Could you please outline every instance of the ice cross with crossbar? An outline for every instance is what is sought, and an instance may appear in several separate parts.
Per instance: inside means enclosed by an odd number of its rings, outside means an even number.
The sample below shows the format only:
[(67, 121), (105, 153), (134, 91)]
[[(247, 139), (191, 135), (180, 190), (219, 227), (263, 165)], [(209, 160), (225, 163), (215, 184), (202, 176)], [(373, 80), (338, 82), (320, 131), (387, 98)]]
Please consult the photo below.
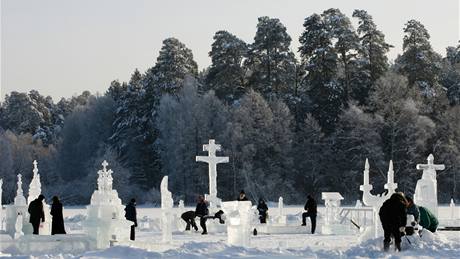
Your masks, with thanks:
[(208, 144), (203, 145), (203, 151), (208, 151), (208, 156), (196, 156), (196, 162), (204, 162), (208, 163), (209, 173), (209, 195), (212, 197), (217, 197), (217, 164), (222, 163), (229, 163), (229, 157), (217, 157), (216, 154), (217, 151), (221, 151), (221, 145), (215, 143), (215, 139), (210, 139)]

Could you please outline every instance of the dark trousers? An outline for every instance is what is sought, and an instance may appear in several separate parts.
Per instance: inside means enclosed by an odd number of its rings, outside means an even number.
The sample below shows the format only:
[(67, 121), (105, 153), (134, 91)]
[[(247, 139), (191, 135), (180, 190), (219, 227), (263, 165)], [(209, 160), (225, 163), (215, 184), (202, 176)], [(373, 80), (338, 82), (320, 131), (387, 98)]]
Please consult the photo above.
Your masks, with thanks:
[(200, 217), (200, 225), (203, 230), (203, 233), (207, 233), (207, 231), (206, 222), (207, 218), (203, 216), (204, 217)]
[(131, 226), (130, 235), (130, 240), (133, 240), (134, 242), (135, 238), (135, 225), (133, 225)]
[(401, 234), (398, 227), (387, 226), (383, 226), (384, 234), (384, 249), (386, 252), (389, 248), (391, 241), (391, 237), (393, 236), (395, 241), (395, 245), (397, 249), (397, 250), (401, 251)]
[(306, 218), (309, 217), (310, 217), (311, 223), (311, 233), (313, 234), (315, 233), (316, 225), (316, 217), (317, 215), (313, 213), (304, 212), (302, 215), (302, 225), (306, 225)]
[(259, 214), (259, 219), (261, 224), (265, 224), (266, 222), (267, 214), (265, 213), (261, 214)]
[(186, 223), (186, 231), (190, 230), (190, 226), (192, 226), (197, 232), (198, 228), (199, 227), (197, 227), (194, 219), (195, 217), (195, 213), (192, 211), (188, 211), (190, 212), (183, 213), (181, 216), (181, 217)]
[(31, 223), (33, 227), (33, 234), (35, 235), (39, 235), (39, 230), (40, 222), (33, 222)]

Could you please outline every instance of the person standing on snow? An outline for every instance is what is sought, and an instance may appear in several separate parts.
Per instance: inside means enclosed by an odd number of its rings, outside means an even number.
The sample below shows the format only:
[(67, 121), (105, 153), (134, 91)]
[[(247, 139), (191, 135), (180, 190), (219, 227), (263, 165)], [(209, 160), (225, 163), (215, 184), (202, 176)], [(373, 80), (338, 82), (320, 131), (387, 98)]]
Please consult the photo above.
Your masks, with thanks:
[(125, 210), (125, 218), (128, 220), (133, 222), (134, 223), (131, 227), (130, 234), (130, 240), (135, 240), (135, 229), (138, 225), (137, 224), (137, 216), (136, 205), (136, 201), (134, 198), (126, 205)]
[(40, 194), (37, 199), (33, 200), (30, 204), (28, 208), (28, 213), (29, 211), (30, 217), (29, 222), (32, 224), (33, 228), (33, 234), (38, 236), (39, 232), (39, 227), (41, 222), (45, 222), (45, 219), (43, 207), (43, 201), (45, 198), (44, 196)]
[(407, 218), (407, 214), (406, 210), (407, 202), (405, 198), (403, 193), (399, 192), (393, 194), (389, 199), (384, 202), (379, 211), (380, 218), (384, 232), (384, 251), (388, 251), (391, 241), (391, 237), (394, 237), (396, 249), (401, 252), (401, 233), (405, 231), (405, 229)]
[(52, 199), (53, 202), (51, 206), (51, 210), (50, 213), (52, 217), (52, 224), (51, 233), (52, 235), (57, 234), (66, 234), (63, 217), (63, 206), (58, 197), (55, 195)]
[(263, 199), (259, 199), (259, 203), (258, 204), (257, 209), (259, 213), (259, 217), (260, 223), (265, 224), (268, 214), (268, 208), (264, 200)]
[(306, 226), (306, 218), (309, 217), (310, 217), (311, 223), (311, 233), (314, 234), (315, 232), (316, 227), (317, 207), (317, 203), (310, 193), (307, 197), (307, 201), (304, 207), (305, 212), (302, 215), (302, 226)]

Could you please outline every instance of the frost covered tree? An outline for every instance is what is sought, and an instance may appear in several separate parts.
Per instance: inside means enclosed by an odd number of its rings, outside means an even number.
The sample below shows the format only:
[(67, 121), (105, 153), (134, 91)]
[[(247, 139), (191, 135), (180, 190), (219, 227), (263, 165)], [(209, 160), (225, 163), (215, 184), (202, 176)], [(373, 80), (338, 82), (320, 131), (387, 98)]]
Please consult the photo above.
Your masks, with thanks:
[(279, 19), (263, 16), (258, 19), (257, 29), (254, 41), (250, 46), (245, 64), (248, 70), (249, 75), (248, 80), (248, 86), (256, 91), (261, 93), (267, 100), (271, 100), (277, 97), (284, 100), (293, 94), (293, 89), (295, 85), (296, 69), (295, 65), (296, 63), (294, 54), (290, 49), (291, 38), (288, 34), (286, 28)]
[(423, 24), (415, 20), (411, 20), (406, 23), (404, 30), (405, 35), (403, 41), (403, 54), (396, 59), (396, 66), (397, 70), (408, 78), (408, 82), (410, 86), (414, 86), (419, 88), (424, 96), (429, 97), (437, 95), (436, 90), (440, 91), (437, 86), (440, 70), (440, 63), (441, 57), (432, 48), (429, 40), (430, 36)]
[(440, 81), (441, 85), (447, 89), (447, 96), (451, 105), (460, 105), (460, 44), (456, 47), (448, 47), (446, 52), (446, 56), (442, 63), (442, 68), (441, 77)]
[(426, 146), (435, 134), (435, 124), (433, 120), (423, 114), (420, 109), (421, 104), (418, 100), (414, 91), (409, 85), (408, 80), (403, 76), (389, 72), (377, 81), (375, 91), (371, 96), (370, 104), (375, 110), (375, 114), (383, 119), (383, 123), (380, 127), (380, 134), (382, 141), (382, 147), (385, 157), (385, 161), (392, 159), (395, 167), (395, 178), (399, 183), (398, 189), (404, 192), (412, 193), (415, 187), (415, 181), (412, 180), (418, 178), (417, 172), (413, 169), (419, 161), (424, 161), (427, 155), (430, 151)]
[(358, 101), (362, 105), (367, 103), (369, 94), (376, 80), (382, 76), (388, 69), (388, 59), (386, 55), (392, 46), (385, 42), (385, 36), (377, 27), (372, 18), (365, 10), (355, 10), (352, 16), (358, 19), (358, 23), (357, 32), (359, 37), (360, 47), (357, 55), (355, 77), (352, 83), (353, 87), (352, 98)]
[(213, 38), (212, 49), (209, 53), (212, 62), (205, 79), (205, 86), (207, 90), (212, 90), (215, 92), (216, 96), (230, 104), (239, 99), (244, 93), (245, 89), (245, 70), (243, 66), (243, 59), (247, 52), (247, 44), (236, 36), (226, 31), (217, 31)]
[(337, 75), (338, 67), (337, 62), (338, 56), (335, 50), (332, 42), (332, 38), (328, 30), (327, 25), (321, 16), (316, 13), (306, 18), (303, 25), (305, 29), (299, 39), (301, 45), (299, 48), (300, 55), (302, 59), (302, 65), (307, 72), (303, 82), (303, 86), (310, 102), (310, 111), (312, 115), (318, 122), (322, 129), (327, 133), (332, 132), (337, 121), (340, 112), (344, 104), (344, 92), (342, 87), (338, 80)]
[[(215, 138), (218, 143), (223, 144), (221, 135), (225, 129), (227, 117), (226, 109), (222, 102), (217, 99), (212, 92), (202, 96), (198, 94), (197, 83), (193, 78), (187, 77), (183, 86), (176, 96), (168, 95), (163, 96), (160, 102), (156, 124), (159, 130), (159, 137), (157, 142), (157, 146), (163, 162), (162, 169), (164, 175), (168, 175), (171, 182), (171, 189), (177, 193), (179, 199), (185, 199), (186, 202), (194, 202), (198, 194), (206, 193), (208, 189), (207, 168), (206, 164), (196, 163), (195, 156), (199, 154), (204, 154), (202, 150), (202, 145), (208, 142), (209, 138)], [(225, 166), (220, 166), (219, 171)], [(218, 180), (223, 175), (219, 174)]]

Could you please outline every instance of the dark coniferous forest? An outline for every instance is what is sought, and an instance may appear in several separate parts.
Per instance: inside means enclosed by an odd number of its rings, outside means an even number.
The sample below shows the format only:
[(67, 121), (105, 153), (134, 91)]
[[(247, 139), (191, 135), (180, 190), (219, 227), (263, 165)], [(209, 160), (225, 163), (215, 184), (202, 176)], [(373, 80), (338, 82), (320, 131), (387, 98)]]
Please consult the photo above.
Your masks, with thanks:
[[(460, 198), (460, 45), (447, 47), (445, 53), (437, 53), (431, 48), (429, 31), (419, 21), (411, 20), (404, 25), (403, 52), (391, 63), (386, 55), (392, 46), (386, 42), (384, 34), (366, 11), (356, 9), (350, 17), (335, 8), (305, 18), (300, 38), (291, 38), (281, 20), (270, 17), (259, 17), (253, 42), (245, 42), (228, 31), (216, 31), (209, 53), (212, 62), (210, 67), (199, 69), (190, 49), (177, 38), (165, 39), (157, 58), (147, 71), (133, 71), (129, 82), (112, 81), (103, 95), (86, 92), (68, 99), (54, 100), (34, 90), (27, 93), (13, 92), (7, 94), (0, 108), (0, 176), (3, 180), (3, 204), (12, 202), (16, 192), (16, 174), (22, 173), (26, 194), (32, 174), (32, 160), (38, 160), (43, 192), (47, 197), (58, 195), (65, 204), (87, 204), (96, 185), (97, 171), (105, 158), (114, 172), (114, 185), (124, 202), (135, 196), (142, 204), (159, 202), (159, 185), (163, 175), (169, 175), (170, 187), (175, 200), (184, 199), (189, 205), (197, 195), (208, 191), (208, 164), (195, 162), (195, 155), (206, 155), (201, 148), (211, 137), (224, 147), (219, 155), (230, 156), (230, 163), (218, 165), (218, 195), (225, 200), (234, 199), (242, 188), (252, 200), (263, 198), (274, 201), (281, 195), (287, 203), (303, 203), (307, 194), (312, 192), (318, 199), (321, 191), (339, 191), (349, 203), (360, 198), (359, 186), (363, 178), (364, 161), (368, 157), (371, 167), (370, 179), (376, 192), (382, 192), (390, 158), (394, 162), (395, 178), (400, 190), (411, 195), (422, 172), (415, 169), (416, 163), (425, 163), (427, 155), (433, 152), (436, 163), (445, 163), (446, 169), (438, 173), (439, 201), (446, 203), (451, 197)], [(300, 41), (300, 49), (292, 50), (292, 40)]]

